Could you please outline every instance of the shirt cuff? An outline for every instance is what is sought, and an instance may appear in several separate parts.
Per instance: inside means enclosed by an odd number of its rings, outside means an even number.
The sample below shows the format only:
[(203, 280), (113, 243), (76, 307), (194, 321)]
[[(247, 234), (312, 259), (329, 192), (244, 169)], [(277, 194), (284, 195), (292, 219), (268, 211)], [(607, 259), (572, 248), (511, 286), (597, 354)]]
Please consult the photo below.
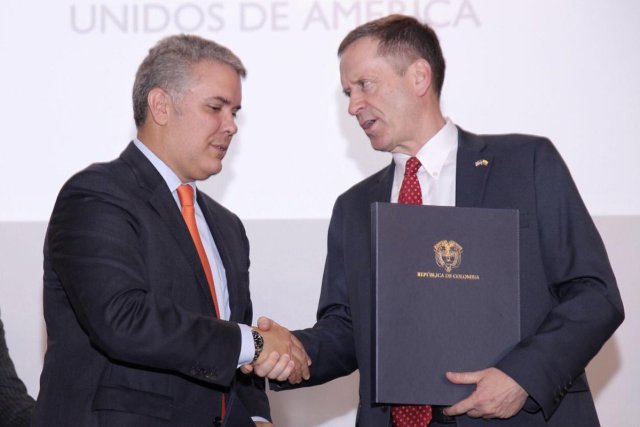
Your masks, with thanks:
[(238, 368), (244, 365), (249, 364), (252, 362), (255, 355), (255, 346), (252, 333), (252, 330), (250, 326), (243, 324), (239, 324), (240, 329), (241, 333), (241, 349), (237, 366)]

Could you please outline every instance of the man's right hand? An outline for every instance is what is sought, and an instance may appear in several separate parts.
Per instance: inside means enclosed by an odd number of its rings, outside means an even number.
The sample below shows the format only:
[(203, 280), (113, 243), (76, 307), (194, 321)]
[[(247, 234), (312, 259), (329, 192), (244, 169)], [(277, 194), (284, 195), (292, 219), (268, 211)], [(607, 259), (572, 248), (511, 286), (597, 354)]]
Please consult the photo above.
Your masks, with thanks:
[(288, 380), (293, 385), (310, 378), (309, 367), (311, 362), (301, 342), (285, 328), (269, 318), (261, 317), (258, 321), (258, 330), (263, 337), (264, 345), (262, 352), (254, 364), (242, 366), (242, 371), (246, 373), (253, 371), (256, 375), (280, 381)]

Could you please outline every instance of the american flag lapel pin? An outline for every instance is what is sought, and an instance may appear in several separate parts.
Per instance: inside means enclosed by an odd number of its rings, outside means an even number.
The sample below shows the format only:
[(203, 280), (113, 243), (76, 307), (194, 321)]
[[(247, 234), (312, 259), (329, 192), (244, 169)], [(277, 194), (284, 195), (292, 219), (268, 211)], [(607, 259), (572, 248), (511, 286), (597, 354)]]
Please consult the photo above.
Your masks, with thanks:
[(480, 159), (482, 160), (477, 160), (475, 163), (475, 167), (486, 166), (488, 166), (489, 162), (489, 161), (485, 159)]

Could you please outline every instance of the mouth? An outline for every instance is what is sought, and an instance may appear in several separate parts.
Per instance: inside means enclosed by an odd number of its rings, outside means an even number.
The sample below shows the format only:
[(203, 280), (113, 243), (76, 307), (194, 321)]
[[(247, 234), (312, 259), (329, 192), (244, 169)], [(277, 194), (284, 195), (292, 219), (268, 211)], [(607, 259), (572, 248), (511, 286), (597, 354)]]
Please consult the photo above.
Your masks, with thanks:
[(211, 148), (212, 147), (224, 153), (227, 151), (228, 147), (227, 145), (213, 144), (211, 144)]
[(222, 160), (226, 155), (229, 146), (228, 144), (212, 143), (210, 145), (209, 143), (209, 148), (215, 150), (211, 152), (211, 156), (212, 155), (219, 160)]
[(369, 120), (365, 120), (360, 122), (360, 125), (362, 129), (366, 132), (375, 124), (376, 120), (375, 119), (371, 119)]

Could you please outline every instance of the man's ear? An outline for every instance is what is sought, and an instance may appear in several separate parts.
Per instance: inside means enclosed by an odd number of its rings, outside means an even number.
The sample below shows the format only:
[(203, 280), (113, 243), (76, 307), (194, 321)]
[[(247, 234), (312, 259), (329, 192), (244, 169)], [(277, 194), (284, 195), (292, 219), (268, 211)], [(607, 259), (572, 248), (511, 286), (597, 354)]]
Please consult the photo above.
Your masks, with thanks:
[(162, 126), (166, 125), (168, 121), (169, 111), (171, 99), (167, 92), (160, 88), (155, 87), (150, 91), (147, 97), (148, 111), (151, 118), (157, 125)]
[(421, 96), (425, 96), (428, 92), (431, 87), (432, 83), (432, 70), (430, 65), (424, 58), (419, 58), (413, 63), (409, 67), (408, 71), (411, 75), (416, 93), (416, 95)]

